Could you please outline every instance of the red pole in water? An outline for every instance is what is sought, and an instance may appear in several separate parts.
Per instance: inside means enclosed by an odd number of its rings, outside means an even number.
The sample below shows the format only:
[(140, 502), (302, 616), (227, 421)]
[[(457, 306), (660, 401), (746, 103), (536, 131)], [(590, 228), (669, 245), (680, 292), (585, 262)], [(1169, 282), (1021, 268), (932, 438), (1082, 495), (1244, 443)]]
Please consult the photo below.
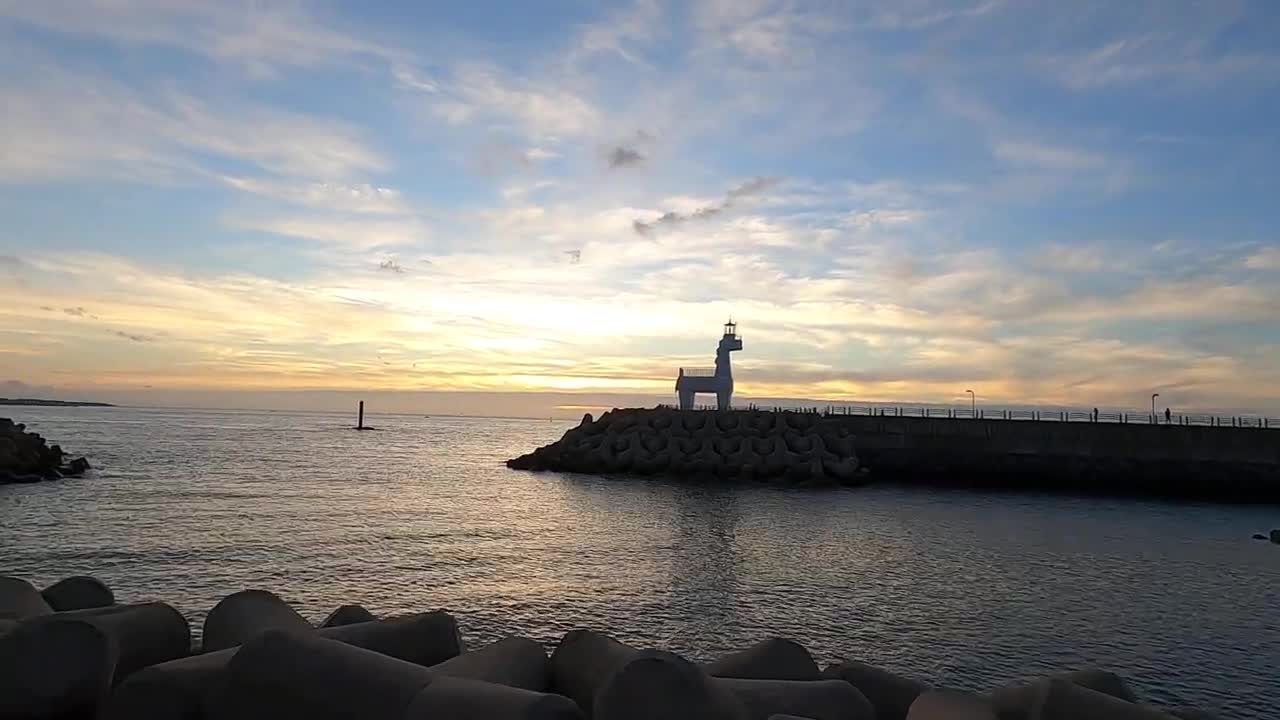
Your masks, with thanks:
[(358, 424), (357, 429), (363, 430), (364, 401), (360, 401), (358, 411)]

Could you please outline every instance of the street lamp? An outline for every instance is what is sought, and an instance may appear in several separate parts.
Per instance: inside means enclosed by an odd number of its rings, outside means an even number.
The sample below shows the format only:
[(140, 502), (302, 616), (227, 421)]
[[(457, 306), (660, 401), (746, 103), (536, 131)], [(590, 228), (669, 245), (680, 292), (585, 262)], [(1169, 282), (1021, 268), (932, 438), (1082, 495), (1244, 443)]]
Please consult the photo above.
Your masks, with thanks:
[(1151, 414), (1154, 422), (1156, 415), (1156, 406), (1155, 401), (1158, 396), (1159, 398), (1159, 393), (1153, 393), (1151, 397)]
[(965, 391), (967, 393), (971, 395), (971, 417), (976, 418), (976, 395), (973, 390), (970, 389)]

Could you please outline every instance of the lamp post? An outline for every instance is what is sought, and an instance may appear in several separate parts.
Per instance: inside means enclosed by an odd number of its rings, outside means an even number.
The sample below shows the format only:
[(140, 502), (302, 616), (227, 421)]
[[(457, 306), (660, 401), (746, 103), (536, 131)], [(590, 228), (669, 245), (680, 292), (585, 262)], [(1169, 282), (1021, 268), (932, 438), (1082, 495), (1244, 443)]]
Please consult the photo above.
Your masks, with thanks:
[(1154, 422), (1156, 415), (1156, 406), (1155, 401), (1158, 396), (1159, 398), (1159, 393), (1153, 393), (1151, 397), (1151, 414)]
[(970, 389), (965, 391), (967, 393), (971, 395), (971, 418), (976, 418), (976, 395), (973, 390)]

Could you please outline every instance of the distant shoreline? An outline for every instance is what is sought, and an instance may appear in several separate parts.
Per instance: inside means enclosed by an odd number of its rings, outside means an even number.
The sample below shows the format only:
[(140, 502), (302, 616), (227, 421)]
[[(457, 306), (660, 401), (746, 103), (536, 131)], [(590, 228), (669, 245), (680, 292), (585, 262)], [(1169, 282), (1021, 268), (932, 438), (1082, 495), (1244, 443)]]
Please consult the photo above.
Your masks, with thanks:
[(59, 407), (116, 407), (108, 403), (81, 401), (68, 401), (25, 398), (9, 399), (11, 398), (0, 398), (0, 406), (36, 406)]

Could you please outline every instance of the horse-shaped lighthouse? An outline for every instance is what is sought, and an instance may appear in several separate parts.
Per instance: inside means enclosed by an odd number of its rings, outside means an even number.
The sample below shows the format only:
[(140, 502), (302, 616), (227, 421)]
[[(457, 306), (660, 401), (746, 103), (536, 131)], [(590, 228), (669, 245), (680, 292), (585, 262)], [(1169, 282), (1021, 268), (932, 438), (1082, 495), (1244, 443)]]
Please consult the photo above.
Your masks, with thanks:
[(731, 318), (724, 326), (724, 333), (718, 345), (714, 369), (706, 368), (681, 368), (675, 385), (681, 410), (693, 409), (697, 393), (714, 393), (717, 398), (717, 407), (721, 410), (729, 409), (733, 391), (733, 381), (730, 358), (730, 352), (742, 350), (743, 346), (742, 341), (736, 334), (736, 325)]

